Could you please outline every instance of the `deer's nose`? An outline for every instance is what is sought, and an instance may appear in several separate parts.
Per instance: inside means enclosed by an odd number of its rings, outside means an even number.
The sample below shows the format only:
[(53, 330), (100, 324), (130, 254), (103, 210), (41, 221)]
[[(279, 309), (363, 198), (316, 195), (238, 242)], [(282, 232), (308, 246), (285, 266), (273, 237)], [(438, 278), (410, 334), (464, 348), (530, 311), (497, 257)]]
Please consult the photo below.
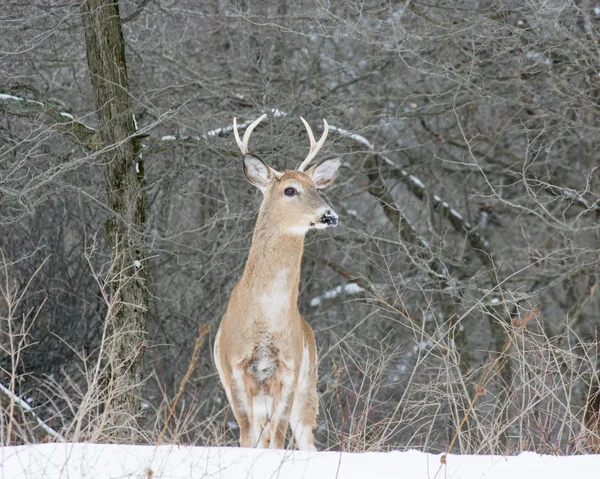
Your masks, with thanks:
[(334, 227), (338, 225), (338, 218), (337, 214), (333, 211), (329, 209), (325, 211), (325, 212), (319, 221), (329, 227)]

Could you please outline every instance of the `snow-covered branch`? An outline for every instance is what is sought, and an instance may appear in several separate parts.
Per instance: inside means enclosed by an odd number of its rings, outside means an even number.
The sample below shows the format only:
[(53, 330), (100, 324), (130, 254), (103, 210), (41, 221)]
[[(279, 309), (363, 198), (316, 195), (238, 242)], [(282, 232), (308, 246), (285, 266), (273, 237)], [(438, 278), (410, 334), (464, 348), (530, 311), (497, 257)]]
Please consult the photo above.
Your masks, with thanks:
[(583, 208), (588, 211), (600, 210), (600, 199), (597, 199), (594, 201), (586, 199), (583, 195), (569, 188), (561, 187), (549, 184), (545, 187), (551, 194), (555, 196), (573, 203)]
[[(13, 403), (26, 415), (34, 419), (43, 430), (54, 439), (60, 442), (65, 442), (65, 438), (53, 429), (46, 425), (44, 421), (37, 416), (29, 404), (24, 400), (12, 392), (12, 391), (0, 384), (0, 394), (5, 396), (6, 400)], [(5, 401), (0, 401), (1, 405)]]
[[(363, 136), (330, 124), (331, 130), (362, 145), (366, 146), (375, 157), (389, 167), (393, 173), (399, 172), (399, 177), (407, 186), (409, 191), (422, 201), (430, 197), (434, 208), (447, 218), (456, 231), (466, 236), (467, 240), (483, 262), (489, 265), (494, 261), (489, 248), (489, 244), (458, 211), (450, 206), (448, 202), (442, 200), (438, 195), (428, 193), (425, 184), (416, 176), (398, 168), (395, 163), (386, 156), (376, 151), (375, 146)], [(403, 227), (408, 229), (411, 238), (417, 238), (423, 247), (427, 247), (428, 243), (424, 239), (420, 238), (410, 223), (401, 213), (390, 195), (385, 195), (381, 188), (370, 188), (370, 192), (382, 200), (388, 217), (398, 218), (392, 222), (397, 226), (401, 223)], [(370, 176), (371, 184), (379, 176), (375, 173)]]
[(364, 292), (364, 288), (363, 288), (356, 283), (348, 283), (344, 285), (339, 285), (332, 289), (326, 291), (322, 294), (318, 296), (314, 297), (310, 300), (310, 306), (314, 307), (319, 306), (322, 302), (324, 300), (334, 299), (342, 294), (347, 295), (356, 295)]
[(78, 120), (57, 103), (52, 101), (46, 100), (31, 99), (24, 95), (6, 91), (0, 88), (0, 110), (16, 116), (29, 117), (40, 117), (44, 124), (60, 131), (67, 133), (74, 142), (92, 150), (100, 150), (101, 146), (96, 134), (96, 130)]

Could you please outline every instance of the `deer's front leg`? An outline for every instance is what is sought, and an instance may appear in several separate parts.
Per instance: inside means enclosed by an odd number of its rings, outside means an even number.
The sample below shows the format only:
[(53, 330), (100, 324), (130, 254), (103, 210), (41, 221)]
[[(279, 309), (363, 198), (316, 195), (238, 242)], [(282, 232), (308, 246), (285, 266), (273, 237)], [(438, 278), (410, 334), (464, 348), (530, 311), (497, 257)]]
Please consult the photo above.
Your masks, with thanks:
[(237, 365), (232, 367), (231, 373), (232, 381), (231, 388), (227, 393), (235, 417), (238, 423), (240, 430), (240, 447), (255, 447), (257, 438), (255, 436), (256, 432), (254, 426), (255, 420), (252, 407), (252, 394), (246, 372), (244, 367)]
[(288, 426), (294, 398), (294, 389), (296, 381), (296, 375), (293, 368), (293, 362), (287, 362), (281, 361), (279, 370), (277, 375), (278, 379), (274, 385), (273, 398), (272, 415), (270, 421), (270, 448), (277, 449), (283, 449), (285, 445), (285, 438)]

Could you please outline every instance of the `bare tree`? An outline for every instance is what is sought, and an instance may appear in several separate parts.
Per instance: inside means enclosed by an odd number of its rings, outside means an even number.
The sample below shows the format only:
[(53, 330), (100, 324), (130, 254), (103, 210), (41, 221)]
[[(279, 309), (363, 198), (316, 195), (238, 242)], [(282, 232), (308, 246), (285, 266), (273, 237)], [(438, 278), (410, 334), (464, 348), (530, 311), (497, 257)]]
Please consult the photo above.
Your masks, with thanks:
[(107, 317), (109, 342), (107, 356), (111, 366), (107, 376), (110, 403), (108, 407), (116, 411), (113, 422), (116, 438), (135, 437), (134, 420), (140, 409), (143, 348), (145, 342), (148, 306), (147, 271), (145, 264), (147, 257), (143, 236), (146, 219), (146, 200), (144, 170), (139, 139), (135, 137), (136, 131), (130, 96), (125, 55), (125, 44), (121, 28), (118, 3), (113, 0), (87, 0), (81, 5), (82, 21), (85, 33), (87, 57), (99, 121), (99, 135), (104, 147), (103, 157), (107, 170), (106, 180), (110, 213), (106, 228), (111, 257), (111, 291), (115, 308)]

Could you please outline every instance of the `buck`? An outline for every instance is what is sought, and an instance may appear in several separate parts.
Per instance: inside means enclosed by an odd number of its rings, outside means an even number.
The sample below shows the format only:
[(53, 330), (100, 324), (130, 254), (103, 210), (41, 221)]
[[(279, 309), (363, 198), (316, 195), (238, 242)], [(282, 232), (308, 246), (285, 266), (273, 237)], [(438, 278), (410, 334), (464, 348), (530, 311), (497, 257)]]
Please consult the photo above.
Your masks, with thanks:
[(283, 448), (289, 423), (298, 449), (315, 451), (313, 435), (318, 412), (317, 381), (317, 355), (313, 330), (300, 314), (298, 307), (298, 289), (305, 234), (310, 230), (338, 226), (338, 217), (317, 191), (328, 186), (335, 180), (340, 163), (340, 159), (327, 159), (306, 170), (326, 139), (329, 127), (324, 119), (324, 133), (317, 143), (308, 123), (302, 118), (310, 140), (310, 153), (296, 170), (277, 171), (247, 151), (251, 132), (266, 115), (265, 114), (248, 126), (241, 141), (234, 117), (234, 135), (243, 156), (243, 170), (248, 181), (262, 192), (263, 196), (248, 257), (242, 277), (233, 290), (215, 339), (214, 354), (217, 370), (240, 430), (241, 447)]

